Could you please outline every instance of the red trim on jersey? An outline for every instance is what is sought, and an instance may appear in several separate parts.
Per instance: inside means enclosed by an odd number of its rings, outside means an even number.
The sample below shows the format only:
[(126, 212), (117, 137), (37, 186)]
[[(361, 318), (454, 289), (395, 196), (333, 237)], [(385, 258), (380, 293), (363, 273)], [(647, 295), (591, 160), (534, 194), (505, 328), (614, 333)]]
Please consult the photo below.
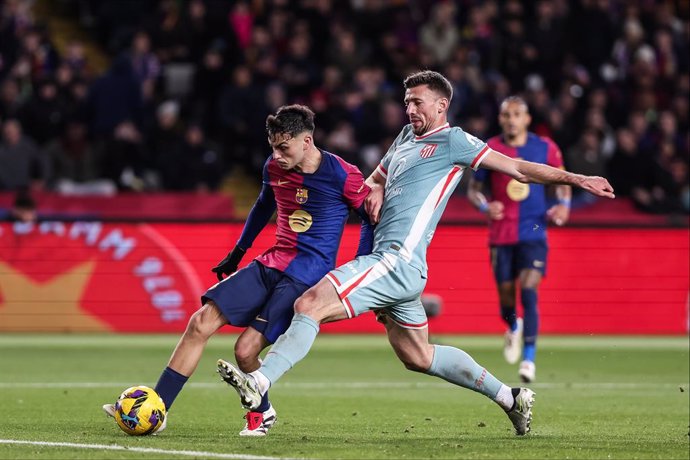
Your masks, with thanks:
[(490, 146), (486, 145), (475, 158), (471, 164), (470, 166), (472, 169), (476, 169), (476, 168), (483, 158), (483, 157), (488, 151), (489, 147)]
[(435, 204), (434, 208), (435, 210), (438, 206), (440, 202), (443, 197), (444, 193), (448, 187), (454, 176), (457, 172), (461, 170), (462, 169), (458, 166), (454, 166), (450, 173), (448, 175), (445, 182), (437, 201)]
[(329, 273), (326, 274), (326, 276), (336, 287), (340, 287), (341, 285), (341, 284), (337, 278), (329, 272)]
[(344, 305), (346, 308), (348, 315), (350, 318), (354, 318), (355, 317), (355, 313), (350, 301), (346, 298), (343, 298), (342, 301)]
[(387, 170), (380, 162), (378, 166), (377, 165), (377, 170), (378, 168), (380, 174), (385, 178), (387, 178)]
[(445, 123), (445, 124), (439, 127), (420, 136), (415, 136), (415, 140), (420, 140), (430, 136), (440, 131), (450, 127), (449, 123)]
[(346, 289), (340, 294), (342, 299), (344, 300), (355, 287), (360, 284), (373, 268), (374, 267), (370, 267), (367, 271), (356, 280)]

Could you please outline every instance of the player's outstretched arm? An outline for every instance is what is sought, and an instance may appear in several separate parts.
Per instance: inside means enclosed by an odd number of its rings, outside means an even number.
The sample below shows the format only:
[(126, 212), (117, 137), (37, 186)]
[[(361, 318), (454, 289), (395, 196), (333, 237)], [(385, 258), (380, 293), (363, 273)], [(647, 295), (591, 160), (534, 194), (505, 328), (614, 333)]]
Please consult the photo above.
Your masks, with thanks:
[(508, 175), (523, 183), (558, 184), (575, 186), (583, 189), (597, 196), (615, 198), (612, 187), (605, 178), (597, 176), (586, 176), (569, 172), (546, 165), (510, 158), (494, 150), (490, 149), (482, 161), (480, 167), (491, 169)]

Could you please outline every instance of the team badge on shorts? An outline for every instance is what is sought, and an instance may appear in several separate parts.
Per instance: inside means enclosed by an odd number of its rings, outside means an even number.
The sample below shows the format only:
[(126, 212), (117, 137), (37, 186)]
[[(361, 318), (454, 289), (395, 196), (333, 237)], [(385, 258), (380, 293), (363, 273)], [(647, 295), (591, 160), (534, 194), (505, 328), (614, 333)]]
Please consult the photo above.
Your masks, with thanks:
[(302, 204), (306, 203), (308, 199), (308, 189), (301, 188), (297, 188), (297, 190), (295, 198), (297, 203)]
[(431, 157), (434, 153), (438, 145), (439, 144), (427, 144), (421, 149), (420, 154), (421, 158), (427, 158)]

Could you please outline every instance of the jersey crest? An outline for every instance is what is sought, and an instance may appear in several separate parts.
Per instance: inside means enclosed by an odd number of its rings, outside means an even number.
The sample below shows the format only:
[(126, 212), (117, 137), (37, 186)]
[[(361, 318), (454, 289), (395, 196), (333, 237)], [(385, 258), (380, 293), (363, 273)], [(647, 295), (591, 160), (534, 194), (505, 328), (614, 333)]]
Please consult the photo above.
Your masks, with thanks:
[(308, 189), (304, 188), (297, 188), (297, 190), (295, 198), (296, 202), (300, 204), (304, 204), (307, 202), (308, 198)]
[(422, 148), (420, 152), (420, 156), (425, 159), (431, 157), (434, 153), (438, 145), (439, 144), (427, 144)]

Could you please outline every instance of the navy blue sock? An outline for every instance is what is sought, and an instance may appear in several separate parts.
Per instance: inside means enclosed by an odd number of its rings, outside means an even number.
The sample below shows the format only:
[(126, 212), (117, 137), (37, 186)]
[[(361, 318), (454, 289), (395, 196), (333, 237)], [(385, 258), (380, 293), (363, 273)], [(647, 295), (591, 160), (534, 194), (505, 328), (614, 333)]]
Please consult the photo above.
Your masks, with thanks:
[(515, 306), (510, 306), (502, 305), (500, 306), (501, 312), (501, 316), (504, 321), (509, 327), (513, 333), (517, 328), (517, 319), (516, 310)]
[(268, 390), (262, 397), (261, 403), (260, 404), (256, 410), (255, 408), (255, 412), (264, 412), (268, 410), (270, 406), (270, 404), (268, 396)]
[(176, 398), (188, 379), (189, 378), (177, 372), (169, 367), (166, 367), (162, 373), (155, 388), (155, 390), (161, 397), (166, 407), (166, 410), (169, 410)]
[(534, 361), (536, 354), (536, 343), (538, 332), (539, 319), (537, 305), (537, 293), (535, 289), (521, 288), (521, 298), (524, 311), (524, 335), (523, 360)]

